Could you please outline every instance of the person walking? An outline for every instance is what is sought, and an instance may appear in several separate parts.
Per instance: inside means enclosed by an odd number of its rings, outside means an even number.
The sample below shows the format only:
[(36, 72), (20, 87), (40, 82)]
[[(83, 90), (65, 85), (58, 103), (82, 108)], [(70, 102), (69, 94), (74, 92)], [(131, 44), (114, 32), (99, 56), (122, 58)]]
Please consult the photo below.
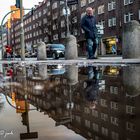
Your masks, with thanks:
[(94, 11), (96, 11), (90, 7), (89, 6), (86, 10), (86, 15), (82, 17), (81, 22), (81, 27), (85, 32), (85, 36), (87, 44), (86, 48), (87, 48), (88, 55), (88, 59), (96, 59), (95, 54), (97, 46), (97, 35), (96, 20), (94, 15)]

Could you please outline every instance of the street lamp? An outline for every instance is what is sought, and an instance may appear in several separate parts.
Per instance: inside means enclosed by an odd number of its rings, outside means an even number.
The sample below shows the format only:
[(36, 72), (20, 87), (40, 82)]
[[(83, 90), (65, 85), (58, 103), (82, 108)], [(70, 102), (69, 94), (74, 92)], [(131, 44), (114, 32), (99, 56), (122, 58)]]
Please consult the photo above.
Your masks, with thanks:
[(21, 26), (21, 35), (20, 33), (21, 37), (20, 35), (21, 39), (20, 41), (21, 47), (21, 60), (23, 60), (24, 62), (25, 58), (25, 48), (24, 35), (24, 29), (23, 24), (24, 26), (23, 21), (23, 2), (24, 1), (20, 0), (20, 12)]

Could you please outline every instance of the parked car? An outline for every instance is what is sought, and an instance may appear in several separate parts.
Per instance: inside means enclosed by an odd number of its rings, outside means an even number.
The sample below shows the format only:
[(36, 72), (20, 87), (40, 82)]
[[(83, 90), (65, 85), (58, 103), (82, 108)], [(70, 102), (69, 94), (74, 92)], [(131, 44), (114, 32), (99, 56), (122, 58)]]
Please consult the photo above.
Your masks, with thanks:
[(65, 46), (62, 44), (48, 44), (47, 43), (46, 48), (47, 57), (52, 57), (54, 59), (59, 59), (60, 57), (64, 57), (65, 53)]

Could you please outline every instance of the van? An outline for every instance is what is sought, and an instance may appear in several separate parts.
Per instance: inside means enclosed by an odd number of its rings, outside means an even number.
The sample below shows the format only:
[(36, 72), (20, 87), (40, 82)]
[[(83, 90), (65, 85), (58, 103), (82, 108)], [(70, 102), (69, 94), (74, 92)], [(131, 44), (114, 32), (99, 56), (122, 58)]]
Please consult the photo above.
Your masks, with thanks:
[(46, 47), (46, 51), (47, 57), (50, 57), (54, 59), (59, 59), (60, 57), (64, 57), (65, 55), (65, 46), (62, 44), (47, 44)]

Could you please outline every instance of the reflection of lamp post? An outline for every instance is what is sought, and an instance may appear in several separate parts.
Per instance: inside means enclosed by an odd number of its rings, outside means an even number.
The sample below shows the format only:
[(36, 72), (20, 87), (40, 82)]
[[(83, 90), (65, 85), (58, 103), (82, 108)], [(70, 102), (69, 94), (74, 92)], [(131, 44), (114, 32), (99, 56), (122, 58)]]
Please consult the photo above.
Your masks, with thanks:
[(21, 140), (24, 139), (29, 139), (38, 138), (38, 133), (36, 132), (30, 132), (29, 120), (28, 107), (27, 101), (25, 99), (25, 111), (26, 112), (22, 113), (23, 124), (27, 126), (27, 133), (22, 133), (20, 134), (20, 138)]

